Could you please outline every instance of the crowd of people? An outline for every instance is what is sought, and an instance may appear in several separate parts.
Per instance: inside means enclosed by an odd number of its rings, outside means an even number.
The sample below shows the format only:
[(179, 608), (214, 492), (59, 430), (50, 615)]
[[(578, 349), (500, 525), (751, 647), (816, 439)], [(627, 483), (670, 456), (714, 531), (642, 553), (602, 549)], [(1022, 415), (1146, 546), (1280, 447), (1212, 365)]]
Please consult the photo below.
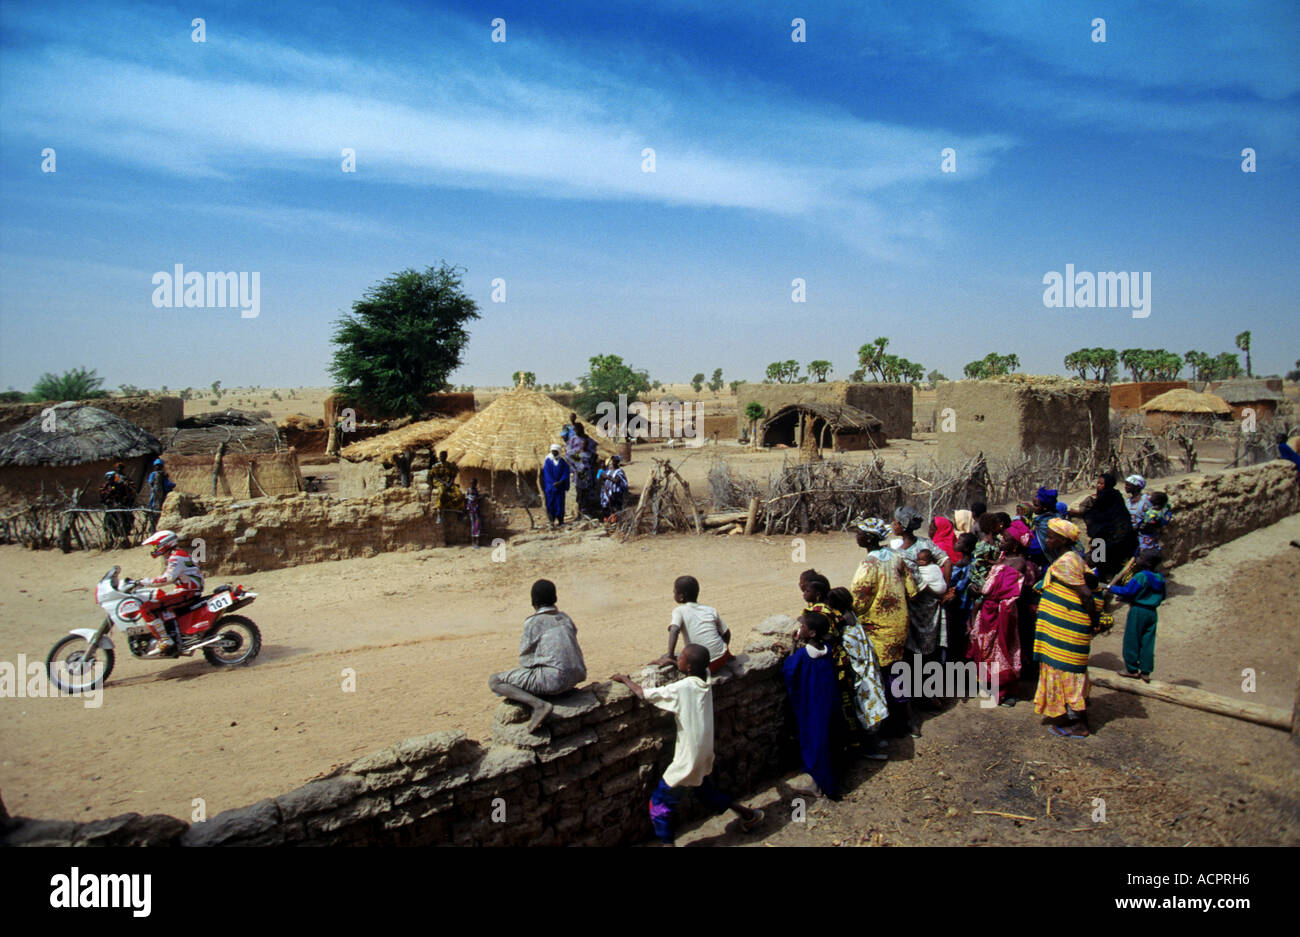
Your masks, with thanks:
[(629, 485), (620, 455), (612, 455), (601, 464), (598, 445), (575, 414), (570, 413), (570, 422), (561, 429), (561, 442), (553, 443), (542, 469), (542, 482), (549, 524), (554, 529), (566, 524), (566, 498), (571, 486), (575, 494), (575, 521), (584, 518), (600, 518), (611, 524), (623, 508)]
[[(1105, 610), (1108, 595), (1130, 603), (1123, 644), (1124, 676), (1150, 680), (1160, 604), (1167, 590), (1160, 568), (1160, 532), (1173, 516), (1167, 498), (1135, 474), (1125, 479), (1122, 495), (1112, 474), (1098, 476), (1095, 492), (1073, 507), (1058, 500), (1058, 491), (1043, 487), (1014, 513), (992, 512), (981, 502), (929, 521), (910, 505), (899, 508), (890, 521), (864, 517), (851, 526), (864, 555), (848, 586), (835, 587), (818, 570), (805, 570), (797, 581), (802, 601), (795, 648), (782, 665), (803, 765), (822, 795), (838, 798), (844, 769), (852, 758), (888, 760), (891, 738), (920, 736), (919, 709), (938, 710), (951, 689), (902, 678), (907, 667), (965, 661), (976, 665), (982, 689), (1005, 707), (1030, 699), (1055, 735), (1076, 740), (1087, 736), (1088, 667), (1092, 638), (1114, 622)], [(640, 698), (675, 714), (678, 730), (676, 755), (650, 803), (651, 821), (659, 838), (671, 842), (674, 808), (688, 788), (717, 810), (734, 809), (749, 827), (759, 814), (738, 804), (712, 783), (712, 707), (709, 678), (731, 661), (730, 632), (716, 609), (700, 602), (700, 583), (691, 575), (674, 581), (667, 653), (653, 663), (676, 666), (687, 678), (663, 688), (643, 689), (625, 675), (614, 675)], [(546, 697), (566, 692), (587, 678), (572, 619), (557, 609), (554, 584), (540, 579), (531, 592), (534, 614), (525, 622), (518, 667), (489, 678), (492, 691), (530, 707), (529, 731), (537, 731), (554, 708)]]

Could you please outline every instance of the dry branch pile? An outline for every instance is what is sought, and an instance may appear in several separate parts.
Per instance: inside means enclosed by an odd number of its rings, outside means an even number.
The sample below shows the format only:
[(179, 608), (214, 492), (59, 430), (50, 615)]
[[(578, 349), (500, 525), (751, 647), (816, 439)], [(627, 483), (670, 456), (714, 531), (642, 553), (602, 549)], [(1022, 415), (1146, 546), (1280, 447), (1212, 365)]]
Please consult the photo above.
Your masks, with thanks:
[(627, 540), (641, 533), (655, 534), (672, 531), (703, 533), (703, 517), (691, 493), (690, 486), (672, 466), (670, 460), (654, 458), (655, 466), (645, 484), (634, 508), (621, 511), (613, 527)]
[[(90, 550), (104, 550), (138, 544), (153, 521), (156, 512), (143, 507), (116, 509), (75, 507), (70, 498), (42, 495), (21, 508), (0, 516), (0, 543), (20, 544), (34, 550), (57, 547), (67, 554), (73, 549)], [(129, 543), (125, 532), (130, 529)]]

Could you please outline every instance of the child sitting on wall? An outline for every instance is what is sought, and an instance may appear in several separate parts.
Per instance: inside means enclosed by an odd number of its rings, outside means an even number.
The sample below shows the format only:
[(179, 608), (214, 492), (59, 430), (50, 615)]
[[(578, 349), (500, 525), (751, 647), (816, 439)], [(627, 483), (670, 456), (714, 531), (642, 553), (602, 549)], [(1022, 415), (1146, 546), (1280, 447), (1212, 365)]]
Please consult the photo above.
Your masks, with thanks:
[(655, 664), (672, 664), (676, 659), (676, 647), (679, 636), (684, 636), (685, 643), (701, 645), (708, 651), (710, 658), (708, 669), (710, 674), (715, 674), (733, 658), (729, 650), (731, 635), (715, 608), (697, 603), (700, 587), (697, 579), (691, 575), (678, 576), (673, 585), (674, 600), (679, 604), (673, 610), (669, 628), (669, 640), (667, 654), (656, 660)]
[(637, 698), (673, 714), (676, 728), (676, 739), (672, 761), (653, 792), (649, 804), (650, 816), (655, 835), (661, 842), (673, 844), (675, 836), (674, 816), (681, 799), (688, 790), (693, 790), (719, 814), (730, 808), (741, 818), (743, 831), (749, 832), (765, 817), (762, 810), (745, 807), (715, 786), (711, 778), (714, 762), (714, 727), (712, 689), (709, 679), (709, 651), (699, 644), (687, 644), (677, 658), (677, 668), (688, 676), (662, 687), (644, 689), (625, 674), (614, 674), (611, 679), (628, 687)]
[(554, 709), (553, 705), (540, 697), (557, 695), (571, 690), (586, 679), (585, 661), (576, 639), (576, 626), (567, 615), (556, 608), (557, 597), (555, 584), (548, 580), (536, 580), (531, 589), (531, 599), (535, 612), (525, 621), (519, 652), (519, 665), (516, 669), (491, 675), (488, 682), (492, 692), (530, 707), (533, 715), (527, 725), (528, 732), (535, 732)]

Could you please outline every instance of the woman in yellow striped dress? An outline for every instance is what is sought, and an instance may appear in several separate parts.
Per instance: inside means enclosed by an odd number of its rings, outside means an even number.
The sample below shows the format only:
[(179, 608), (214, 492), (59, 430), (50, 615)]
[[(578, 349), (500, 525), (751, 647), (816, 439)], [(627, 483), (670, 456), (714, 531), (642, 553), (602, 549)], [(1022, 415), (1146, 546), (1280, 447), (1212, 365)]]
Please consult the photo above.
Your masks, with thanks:
[[(1085, 581), (1088, 566), (1081, 555), (1069, 549), (1050, 565), (1038, 589), (1041, 593), (1035, 630), (1034, 658), (1041, 665), (1034, 704), (1036, 712), (1057, 720), (1050, 731), (1068, 738), (1083, 738), (1089, 734), (1086, 717), (1086, 701), (1089, 690), (1087, 672), (1092, 636), (1098, 622), (1098, 604)], [(1078, 527), (1066, 520), (1057, 518), (1050, 521), (1046, 536), (1048, 553), (1061, 552), (1079, 537)]]

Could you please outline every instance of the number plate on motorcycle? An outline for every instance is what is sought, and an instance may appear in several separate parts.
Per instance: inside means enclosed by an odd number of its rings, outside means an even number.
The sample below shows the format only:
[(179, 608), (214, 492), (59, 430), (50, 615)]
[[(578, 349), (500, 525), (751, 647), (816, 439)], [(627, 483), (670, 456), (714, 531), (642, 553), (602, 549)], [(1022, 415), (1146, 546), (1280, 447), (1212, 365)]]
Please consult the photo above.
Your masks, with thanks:
[(207, 603), (207, 610), (215, 612), (232, 605), (234, 601), (228, 593), (211, 598)]

